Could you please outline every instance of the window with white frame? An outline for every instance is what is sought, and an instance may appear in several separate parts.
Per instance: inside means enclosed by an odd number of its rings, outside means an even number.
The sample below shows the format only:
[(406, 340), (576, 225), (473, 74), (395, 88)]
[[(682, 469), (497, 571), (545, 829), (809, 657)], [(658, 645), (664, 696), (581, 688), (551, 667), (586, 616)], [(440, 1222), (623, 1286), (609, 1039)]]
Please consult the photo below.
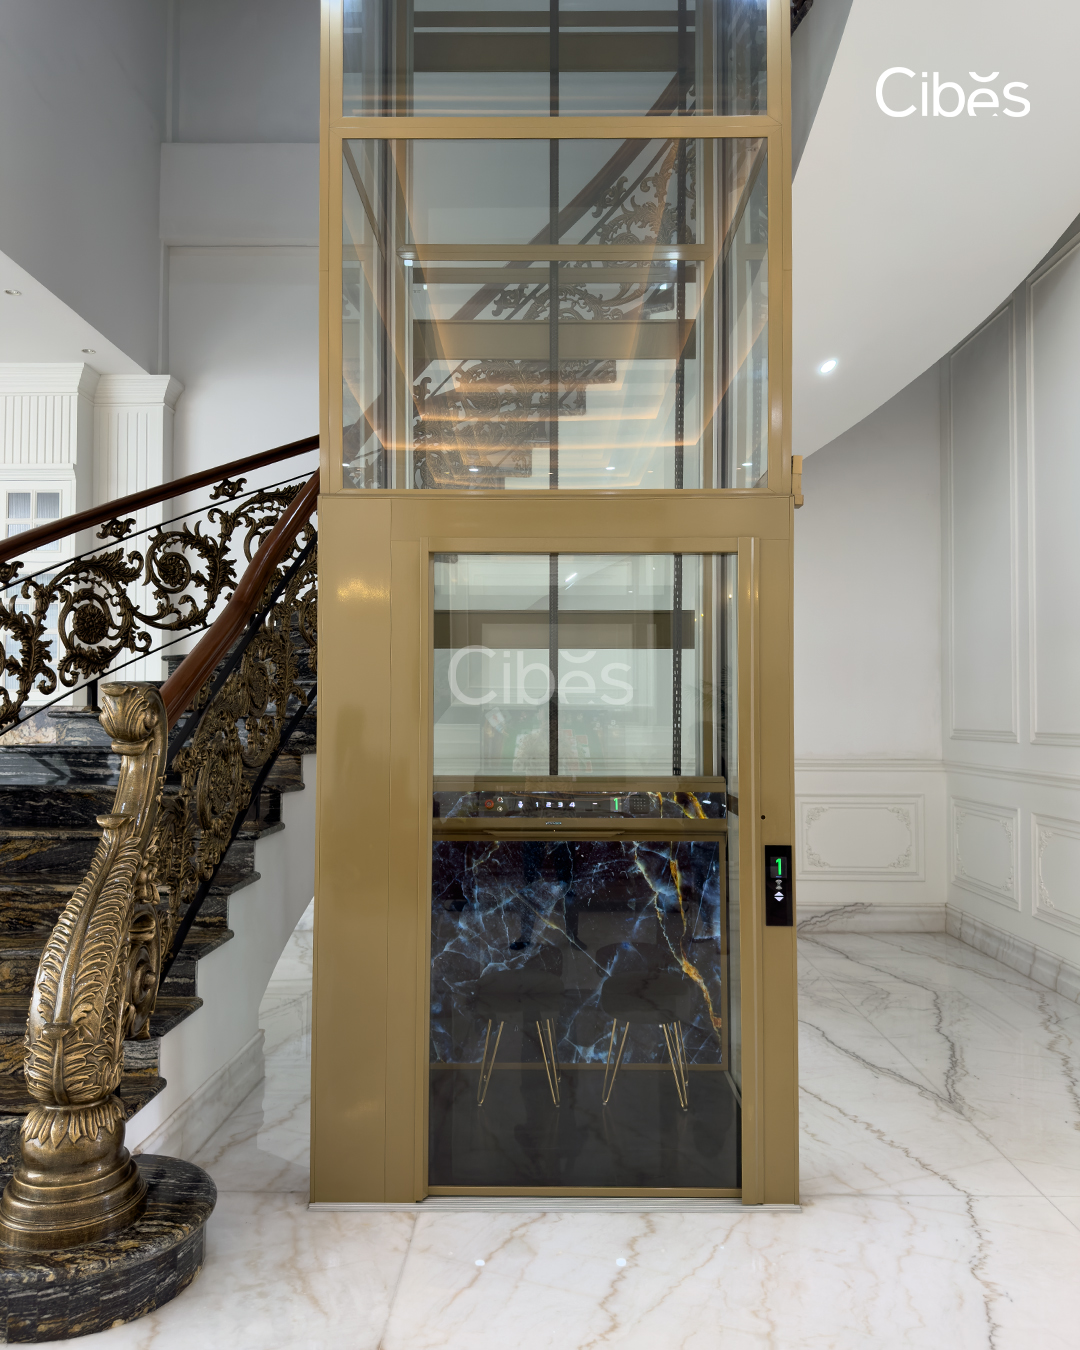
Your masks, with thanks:
[[(59, 519), (61, 512), (61, 493), (56, 490), (10, 490), (5, 493), (5, 537), (10, 538)], [(60, 548), (60, 539), (39, 546), (34, 552), (58, 552)]]
[[(4, 521), (4, 538), (11, 538), (59, 519), (62, 513), (62, 492), (55, 489), (42, 489), (20, 487), (3, 491)], [(47, 608), (43, 636), (50, 646), (51, 657), (49, 664), (54, 664), (58, 654), (58, 606), (55, 602)], [(15, 612), (29, 614), (33, 612), (35, 600), (20, 596), (16, 583), (3, 597), (14, 605)], [(33, 550), (34, 554), (60, 552), (62, 541), (58, 539), (42, 545)], [(5, 673), (3, 683), (9, 694), (14, 696), (19, 683), (17, 674)], [(28, 700), (30, 706), (40, 702), (43, 697), (36, 685)], [(12, 654), (22, 656), (17, 644), (13, 644)], [(25, 569), (29, 573), (35, 572), (35, 564)]]

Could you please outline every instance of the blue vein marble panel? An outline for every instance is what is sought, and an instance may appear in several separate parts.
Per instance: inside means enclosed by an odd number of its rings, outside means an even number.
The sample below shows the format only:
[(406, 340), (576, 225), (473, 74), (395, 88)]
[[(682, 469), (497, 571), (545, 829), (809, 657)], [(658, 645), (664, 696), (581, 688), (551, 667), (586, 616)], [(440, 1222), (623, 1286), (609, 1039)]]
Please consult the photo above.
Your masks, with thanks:
[(630, 1024), (623, 1063), (660, 1064), (668, 1058), (660, 1023), (681, 1022), (690, 1065), (726, 1067), (724, 1018), (726, 958), (722, 840), (646, 841), (484, 841), (435, 841), (433, 851), (431, 1057), (434, 1064), (479, 1064), (489, 1019), (505, 1023), (499, 1056), (521, 1062), (540, 1061), (536, 1019), (554, 1019), (559, 1060), (564, 1064), (604, 1062), (614, 1022)]

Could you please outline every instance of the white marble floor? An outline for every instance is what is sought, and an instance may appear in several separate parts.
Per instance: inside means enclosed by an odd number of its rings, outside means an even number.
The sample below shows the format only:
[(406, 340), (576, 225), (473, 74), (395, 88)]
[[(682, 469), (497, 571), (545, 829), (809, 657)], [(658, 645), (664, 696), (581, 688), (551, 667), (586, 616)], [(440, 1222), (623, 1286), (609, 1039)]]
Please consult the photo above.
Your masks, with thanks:
[(308, 1035), (303, 943), (295, 945), (263, 1005), (269, 1045), (266, 1079), (198, 1155), (221, 1189), (203, 1273), (190, 1289), (154, 1316), (83, 1341), (113, 1350), (521, 1350), (900, 1350), (1077, 1350), (1080, 1332), (1080, 1008), (943, 934), (865, 936), (822, 933), (801, 941), (802, 1212), (645, 1213), (311, 1212), (306, 1209)]

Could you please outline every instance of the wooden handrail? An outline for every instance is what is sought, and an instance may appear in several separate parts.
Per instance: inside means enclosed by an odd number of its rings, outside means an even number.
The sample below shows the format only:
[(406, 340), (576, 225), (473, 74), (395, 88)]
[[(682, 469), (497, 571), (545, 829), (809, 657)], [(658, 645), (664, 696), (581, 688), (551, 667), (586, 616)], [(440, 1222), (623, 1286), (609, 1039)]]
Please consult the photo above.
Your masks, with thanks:
[(162, 686), (160, 692), (166, 709), (169, 731), (173, 729), (209, 676), (227, 653), (250, 619), (275, 569), (288, 552), (300, 531), (316, 508), (320, 477), (317, 469), (280, 518), (255, 555), (223, 610), (194, 648)]
[(0, 541), (0, 563), (92, 526), (181, 495), (186, 492), (290, 458), (319, 447), (319, 436), (311, 436), (304, 439), (140, 491)]

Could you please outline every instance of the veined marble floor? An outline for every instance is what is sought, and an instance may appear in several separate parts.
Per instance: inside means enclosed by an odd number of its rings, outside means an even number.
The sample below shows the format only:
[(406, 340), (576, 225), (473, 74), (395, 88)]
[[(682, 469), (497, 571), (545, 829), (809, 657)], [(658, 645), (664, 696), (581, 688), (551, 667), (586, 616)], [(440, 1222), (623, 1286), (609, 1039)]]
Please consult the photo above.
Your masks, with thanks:
[(196, 1157), (219, 1185), (220, 1199), (209, 1229), (207, 1265), (196, 1283), (173, 1303), (140, 1322), (83, 1340), (88, 1350), (484, 1350), (892, 1350), (1075, 1350), (1080, 1344), (1080, 1008), (944, 934), (865, 935), (821, 933), (801, 940), (802, 1212), (685, 1213), (310, 1212), (306, 1207), (309, 1043), (302, 940), (287, 956), (263, 1006), (270, 1050), (266, 1079)]

